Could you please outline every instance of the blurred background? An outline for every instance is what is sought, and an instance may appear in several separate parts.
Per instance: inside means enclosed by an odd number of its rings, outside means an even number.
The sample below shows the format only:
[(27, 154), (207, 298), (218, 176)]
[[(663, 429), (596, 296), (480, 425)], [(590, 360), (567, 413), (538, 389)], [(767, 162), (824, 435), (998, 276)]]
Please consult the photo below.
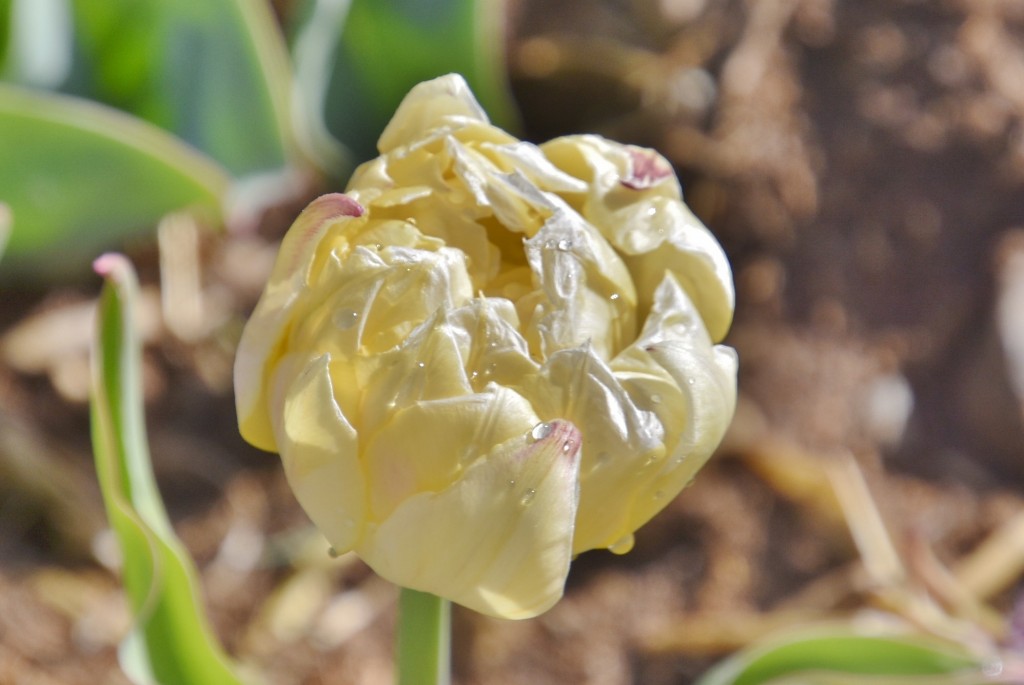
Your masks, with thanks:
[[(423, 69), (464, 71), (494, 117), (537, 143), (560, 134), (590, 132), (658, 149), (677, 167), (688, 203), (720, 239), (733, 263), (737, 292), (736, 322), (727, 341), (741, 355), (740, 399), (735, 422), (719, 454), (690, 488), (640, 532), (628, 556), (592, 551), (575, 560), (564, 601), (535, 621), (500, 622), (455, 609), (455, 683), (686, 684), (716, 662), (761, 638), (822, 621), (900, 621), (946, 637), (980, 634), (1021, 645), (1024, 621), (1016, 607), (1024, 562), (1024, 4), (1011, 0), (558, 0), (488, 4), (470, 30), (437, 8), (402, 11), (430, 55), (446, 54)], [(276, 457), (252, 450), (237, 434), (230, 384), (234, 345), (269, 272), (279, 239), (301, 206), (321, 192), (339, 188), (407, 87), (431, 73), (384, 78), (406, 33), (382, 29), (357, 1), (345, 29), (318, 38), (316, 26), (338, 29), (337, 3), (288, 1), (234, 15), (235, 34), (211, 20), (212, 7), (247, 3), (183, 3), (186, 17), (139, 2), (134, 14), (84, 1), (61, 14), (59, 2), (1, 2), (0, 234), (13, 227), (0, 266), (0, 683), (123, 683), (115, 647), (130, 623), (88, 445), (88, 352), (99, 280), (87, 268), (103, 248), (127, 251), (140, 272), (146, 406), (157, 477), (177, 530), (197, 561), (213, 625), (231, 654), (279, 684), (390, 683), (395, 591), (353, 558), (332, 559), (289, 492)], [(26, 34), (71, 46), (39, 57)], [(224, 55), (208, 47), (203, 27), (222, 39)]]

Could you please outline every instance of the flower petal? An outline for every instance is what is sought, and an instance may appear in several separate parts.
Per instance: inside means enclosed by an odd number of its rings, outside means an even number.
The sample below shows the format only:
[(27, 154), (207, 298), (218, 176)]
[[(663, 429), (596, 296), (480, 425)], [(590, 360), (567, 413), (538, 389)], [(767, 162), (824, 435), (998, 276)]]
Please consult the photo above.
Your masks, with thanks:
[(586, 343), (592, 344), (603, 358), (609, 358), (634, 337), (636, 294), (628, 271), (620, 258), (595, 229), (566, 208), (555, 213), (534, 237), (526, 241), (525, 248), (528, 263), (539, 288), (517, 305), (523, 314), (527, 339), (542, 357), (548, 357), (560, 349), (574, 348)]
[(713, 345), (700, 316), (687, 293), (671, 274), (667, 274), (656, 291), (651, 311), (642, 333), (635, 344), (610, 364), (635, 402), (658, 398), (658, 402), (648, 404), (666, 430), (665, 441), (667, 452), (652, 473), (653, 477), (642, 495), (637, 497), (632, 507), (629, 526), (635, 530), (648, 521), (686, 486), (711, 455), (725, 434), (735, 409), (737, 361), (733, 349), (720, 345)]
[(574, 553), (596, 548), (611, 547), (633, 531), (629, 524), (632, 501), (638, 491), (646, 491), (645, 483), (653, 478), (652, 464), (664, 456), (664, 429), (643, 399), (639, 402), (631, 398), (609, 367), (590, 347), (559, 351), (546, 362), (537, 376), (523, 380), (523, 393), (537, 409), (542, 418), (561, 417), (574, 423), (585, 437), (580, 475), (581, 495), (573, 546)]
[(404, 99), (378, 141), (378, 149), (385, 154), (409, 142), (420, 139), (438, 127), (457, 125), (468, 120), (474, 120), (487, 123), (488, 119), (486, 113), (476, 100), (464, 79), (455, 73), (421, 83), (414, 87)]
[(641, 309), (651, 306), (655, 290), (666, 272), (672, 272), (683, 286), (701, 314), (713, 339), (722, 340), (731, 325), (735, 296), (730, 268), (724, 252), (713, 236), (683, 202), (679, 185), (674, 176), (664, 174), (669, 162), (652, 151), (639, 155), (634, 147), (618, 144), (593, 135), (560, 137), (541, 146), (543, 151), (559, 168), (588, 183), (588, 194), (578, 202), (580, 211), (623, 256), (635, 281)]
[[(281, 378), (278, 387), (286, 387), (285, 394), (279, 402), (281, 419), (275, 423), (275, 435), (288, 481), (305, 511), (338, 553), (346, 552), (355, 546), (365, 521), (366, 482), (359, 461), (359, 436), (336, 402), (329, 371), (330, 355), (324, 355), (309, 361), (293, 379)], [(287, 373), (287, 367), (281, 367), (281, 373)]]
[(513, 619), (533, 617), (549, 608), (561, 597), (571, 558), (573, 527), (576, 513), (580, 434), (571, 423), (556, 422), (508, 441), (466, 469), (462, 478), (441, 492), (422, 492), (405, 501), (376, 529), (356, 551), (376, 572), (398, 585), (436, 594), (488, 615)]
[[(724, 338), (731, 325), (735, 302), (731, 271), (725, 254), (714, 237), (699, 221), (685, 205), (653, 201), (646, 207), (638, 206), (632, 210), (634, 226), (649, 211), (652, 232), (666, 235), (666, 239), (649, 252), (626, 256), (625, 260), (634, 276), (641, 308), (649, 307), (653, 299), (655, 290), (665, 273), (670, 273), (677, 278), (700, 313), (713, 340), (718, 341)], [(621, 209), (618, 219), (625, 222), (630, 220)]]
[(497, 446), (523, 434), (540, 422), (529, 403), (511, 390), (492, 385), (485, 392), (417, 402), (399, 411), (372, 436), (365, 436), (364, 457), (370, 481), (378, 484), (371, 496), (371, 512), (374, 520), (384, 520), (404, 501), (418, 492), (443, 490), (460, 477), (462, 471), (489, 454)]
[(310, 265), (322, 239), (334, 224), (362, 216), (363, 208), (349, 196), (331, 193), (314, 200), (300, 215), (286, 235), (266, 289), (244, 330), (237, 350), (234, 368), (236, 408), (241, 433), (246, 440), (260, 449), (277, 451), (271, 428), (272, 421), (268, 411), (267, 383), (269, 370), (273, 368), (275, 352), (289, 323), (293, 308), (306, 288)]

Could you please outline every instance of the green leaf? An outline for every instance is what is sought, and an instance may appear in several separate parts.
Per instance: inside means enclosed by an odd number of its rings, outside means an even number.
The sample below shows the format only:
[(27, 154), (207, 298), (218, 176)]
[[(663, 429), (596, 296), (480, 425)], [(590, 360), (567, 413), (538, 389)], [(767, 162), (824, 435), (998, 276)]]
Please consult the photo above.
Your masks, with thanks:
[(192, 206), (214, 218), (220, 214), (221, 200), (230, 181), (223, 170), (161, 130), (111, 109), (74, 98), (0, 85), (0, 201), (7, 202), (13, 216), (12, 231), (7, 254), (11, 269), (40, 271), (47, 275), (85, 265), (96, 252), (131, 231), (153, 227), (163, 214)]
[(107, 254), (96, 261), (95, 268), (106, 280), (99, 302), (97, 333), (93, 351), (93, 383), (91, 406), (93, 444), (96, 466), (107, 514), (122, 551), (124, 584), (135, 618), (135, 628), (122, 646), (122, 664), (134, 682), (173, 685), (226, 685), (239, 683), (211, 630), (200, 604), (195, 569), (179, 540), (175, 536), (156, 486), (149, 457), (141, 397), (140, 346), (134, 331), (133, 316), (137, 287), (135, 275), (129, 262), (121, 255)]
[(928, 685), (977, 685), (985, 680), (980, 661), (957, 645), (919, 637), (887, 637), (858, 635), (847, 631), (825, 630), (809, 636), (805, 633), (778, 640), (740, 652), (712, 669), (699, 680), (697, 685), (780, 685), (787, 683), (807, 685), (889, 685), (921, 683), (921, 678), (926, 677)]
[(304, 128), (317, 134), (328, 132), (342, 144), (331, 151), (334, 156), (328, 163), (338, 165), (337, 149), (350, 149), (357, 161), (376, 156), (376, 140), (404, 96), (416, 83), (449, 73), (462, 73), (495, 124), (514, 131), (519, 120), (507, 86), (504, 59), (504, 2), (486, 0), (352, 0), (345, 13), (345, 4), (326, 0), (306, 0), (306, 20), (299, 31), (294, 48), (299, 86), (309, 121)]
[(267, 1), (246, 0), (73, 0), (77, 62), (70, 92), (124, 110), (169, 131), (209, 155), (237, 176), (276, 170), (286, 165), (291, 152), (289, 110), (291, 80), (287, 49)]

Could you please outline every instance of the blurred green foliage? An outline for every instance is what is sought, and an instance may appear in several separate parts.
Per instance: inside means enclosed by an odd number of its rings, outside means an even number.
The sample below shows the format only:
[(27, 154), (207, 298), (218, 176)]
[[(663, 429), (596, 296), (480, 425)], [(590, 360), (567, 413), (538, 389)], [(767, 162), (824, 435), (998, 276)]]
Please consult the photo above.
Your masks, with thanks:
[(483, 103), (493, 121), (507, 130), (517, 128), (515, 110), (503, 85), (503, 75), (492, 73), (500, 64), (504, 43), (501, 18), (495, 14), (502, 11), (503, 3), (487, 2), (445, 2), (414, 0), (353, 0), (341, 31), (341, 40), (336, 49), (327, 90), (324, 113), (329, 130), (360, 159), (375, 155), (375, 142), (382, 121), (387, 121), (409, 89), (417, 83), (450, 71), (462, 73)]
[(278, 169), (288, 162), (290, 151), (287, 98), (289, 84), (288, 59), (269, 8), (263, 3), (240, 0), (176, 0), (172, 2), (141, 2), (137, 0), (73, 0), (75, 68), (61, 90), (115, 107), (167, 130), (214, 159), (235, 176)]
[(71, 262), (84, 260), (106, 244), (113, 243), (127, 228), (148, 226), (163, 214), (187, 206), (214, 218), (220, 213), (221, 196), (231, 186), (229, 177), (221, 168), (165, 132), (117, 111), (85, 101), (54, 94), (0, 85), (0, 197), (9, 204), (15, 220), (8, 247), (11, 258), (34, 266), (38, 276), (58, 275)]
[[(168, 212), (198, 207), (209, 225), (231, 220), (233, 203), (249, 203), (245, 216), (259, 216), (260, 204), (314, 191), (317, 185), (342, 184), (356, 163), (373, 155), (376, 139), (404, 93), (417, 82), (449, 72), (462, 72), (498, 121), (507, 124), (516, 118), (505, 83), (502, 40), (504, 3), (481, 0), (432, 0), (428, 2), (389, 0), (300, 0), (286, 21), (294, 38), (289, 45), (268, 0), (0, 0), (0, 175), (0, 200), (10, 208), (12, 233), (2, 271), (5, 277), (49, 278), (83, 269), (100, 248), (116, 248), (127, 234), (151, 229)], [(320, 178), (311, 188), (294, 180)]]

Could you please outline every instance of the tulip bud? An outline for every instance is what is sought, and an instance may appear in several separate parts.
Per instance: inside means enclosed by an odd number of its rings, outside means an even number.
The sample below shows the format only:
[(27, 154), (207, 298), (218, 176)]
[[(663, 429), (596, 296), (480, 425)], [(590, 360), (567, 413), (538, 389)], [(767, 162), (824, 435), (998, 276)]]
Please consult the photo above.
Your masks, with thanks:
[(446, 76), (414, 87), (379, 140), (380, 156), (357, 169), (345, 194), (324, 195), (306, 208), (286, 235), (274, 271), (241, 340), (234, 372), (240, 431), (254, 446), (279, 452), (297, 499), (337, 552), (353, 550), (382, 576), (402, 586), (435, 594), (490, 615), (518, 619), (540, 614), (560, 598), (572, 556), (592, 548), (628, 551), (633, 533), (685, 487), (721, 441), (735, 407), (736, 355), (718, 342), (729, 329), (734, 303), (731, 272), (719, 244), (683, 203), (678, 182), (666, 160), (654, 152), (590, 136), (562, 137), (537, 148), (491, 126), (460, 76)]

